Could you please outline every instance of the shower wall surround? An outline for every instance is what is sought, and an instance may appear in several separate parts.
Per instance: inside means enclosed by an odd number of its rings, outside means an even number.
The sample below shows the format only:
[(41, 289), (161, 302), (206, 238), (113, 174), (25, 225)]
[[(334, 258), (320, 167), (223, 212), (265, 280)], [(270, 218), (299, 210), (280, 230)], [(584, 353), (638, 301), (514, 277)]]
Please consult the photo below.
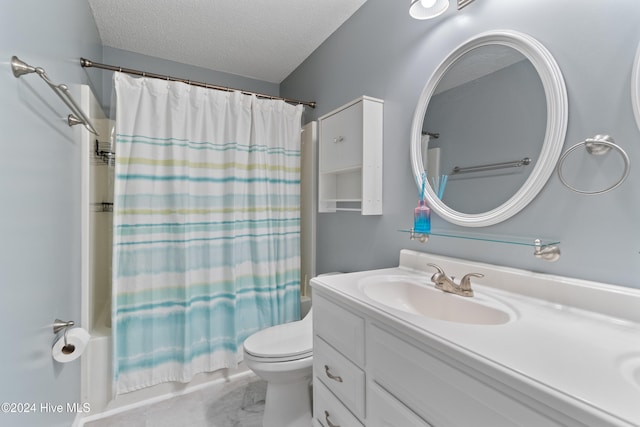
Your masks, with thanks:
[[(640, 234), (636, 231), (640, 213), (640, 168), (634, 167), (640, 159), (640, 133), (634, 119), (631, 100), (631, 71), (640, 37), (640, 2), (633, 0), (617, 0), (611, 4), (597, 0), (533, 1), (510, 2), (497, 0), (478, 1), (458, 12), (453, 6), (444, 15), (426, 22), (410, 18), (407, 8), (386, 0), (369, 0), (281, 84), (281, 95), (301, 99), (316, 99), (318, 108), (306, 112), (305, 119), (312, 120), (363, 94), (385, 99), (383, 188), (385, 216), (364, 218), (350, 213), (322, 214), (318, 215), (318, 272), (363, 270), (397, 265), (397, 251), (407, 248), (627, 286), (640, 288)], [(567, 86), (569, 101), (569, 126), (563, 150), (597, 133), (610, 134), (628, 153), (632, 165), (629, 179), (615, 191), (599, 196), (581, 196), (565, 188), (554, 173), (536, 198), (524, 210), (505, 222), (474, 231), (502, 236), (534, 237), (538, 235), (561, 240), (562, 258), (553, 264), (531, 257), (531, 248), (463, 240), (432, 237), (426, 245), (409, 241), (407, 235), (396, 230), (411, 227), (416, 188), (410, 166), (410, 128), (419, 95), (430, 76), (451, 51), (470, 38), (482, 32), (499, 29), (519, 31), (537, 39), (549, 50), (559, 64)], [(584, 155), (574, 164), (577, 182), (588, 188), (598, 188), (603, 179), (617, 179), (623, 166), (612, 157), (593, 162)], [(442, 230), (465, 231), (432, 215), (432, 228)], [(457, 124), (453, 115), (445, 125)]]

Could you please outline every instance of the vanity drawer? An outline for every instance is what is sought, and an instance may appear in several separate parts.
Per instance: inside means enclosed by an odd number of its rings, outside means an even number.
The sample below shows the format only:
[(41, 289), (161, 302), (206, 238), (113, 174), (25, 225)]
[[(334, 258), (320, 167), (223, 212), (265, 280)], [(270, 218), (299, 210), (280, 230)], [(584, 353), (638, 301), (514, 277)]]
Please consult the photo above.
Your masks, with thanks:
[(320, 381), (314, 381), (314, 385), (321, 382), (330, 390), (355, 414), (360, 418), (364, 418), (365, 412), (365, 376), (364, 371), (350, 361), (333, 348), (320, 337), (314, 335), (314, 347), (313, 366), (314, 378)]
[(537, 410), (485, 384), (425, 351), (376, 326), (372, 326), (369, 330), (368, 349), (368, 370), (369, 380), (377, 383), (421, 417), (427, 420), (435, 426), (462, 426), (485, 425), (489, 426), (556, 427), (560, 425), (543, 414), (549, 408), (541, 407)]
[(372, 381), (367, 391), (367, 406), (369, 409), (367, 415), (367, 427), (433, 427), (418, 416), (395, 398)]
[(314, 415), (315, 423), (325, 427), (362, 427), (362, 424), (321, 382), (314, 382)]
[(357, 365), (364, 366), (364, 343), (365, 323), (363, 318), (319, 296), (314, 295), (313, 302), (313, 323), (314, 333), (322, 338), (330, 344)]

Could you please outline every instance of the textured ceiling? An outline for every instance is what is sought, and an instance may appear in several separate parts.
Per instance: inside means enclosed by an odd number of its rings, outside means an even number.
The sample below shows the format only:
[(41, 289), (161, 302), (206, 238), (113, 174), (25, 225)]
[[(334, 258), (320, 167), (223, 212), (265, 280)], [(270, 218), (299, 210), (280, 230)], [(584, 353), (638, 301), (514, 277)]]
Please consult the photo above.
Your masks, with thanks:
[(275, 83), (280, 83), (367, 0), (142, 0), (89, 0), (103, 45), (187, 64)]

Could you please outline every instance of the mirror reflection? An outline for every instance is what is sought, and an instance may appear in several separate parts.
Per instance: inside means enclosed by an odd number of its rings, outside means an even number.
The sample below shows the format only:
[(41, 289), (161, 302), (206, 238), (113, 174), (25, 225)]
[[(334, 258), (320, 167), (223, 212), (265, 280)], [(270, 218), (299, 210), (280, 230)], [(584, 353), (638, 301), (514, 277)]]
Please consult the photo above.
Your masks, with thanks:
[(517, 50), (507, 46), (496, 44), (477, 47), (464, 54), (448, 68), (438, 83), (428, 103), (422, 126), (423, 134), (421, 146), (422, 161), (435, 194), (440, 196), (443, 203), (459, 213), (476, 214), (492, 210), (509, 200), (522, 186), (534, 168), (544, 143), (547, 126), (547, 102), (542, 82), (533, 64)]

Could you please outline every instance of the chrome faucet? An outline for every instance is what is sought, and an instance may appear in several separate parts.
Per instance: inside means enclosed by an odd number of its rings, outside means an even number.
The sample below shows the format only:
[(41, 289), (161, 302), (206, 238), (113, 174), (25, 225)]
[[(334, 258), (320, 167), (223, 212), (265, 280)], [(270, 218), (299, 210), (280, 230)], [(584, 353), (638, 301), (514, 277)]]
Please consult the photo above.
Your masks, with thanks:
[(481, 278), (485, 275), (478, 273), (470, 273), (465, 275), (461, 280), (459, 285), (454, 282), (454, 277), (449, 278), (441, 268), (434, 264), (430, 263), (427, 265), (434, 268), (438, 271), (432, 275), (431, 280), (435, 285), (436, 288), (446, 292), (462, 296), (469, 297), (473, 297), (473, 291), (471, 287), (471, 277)]

